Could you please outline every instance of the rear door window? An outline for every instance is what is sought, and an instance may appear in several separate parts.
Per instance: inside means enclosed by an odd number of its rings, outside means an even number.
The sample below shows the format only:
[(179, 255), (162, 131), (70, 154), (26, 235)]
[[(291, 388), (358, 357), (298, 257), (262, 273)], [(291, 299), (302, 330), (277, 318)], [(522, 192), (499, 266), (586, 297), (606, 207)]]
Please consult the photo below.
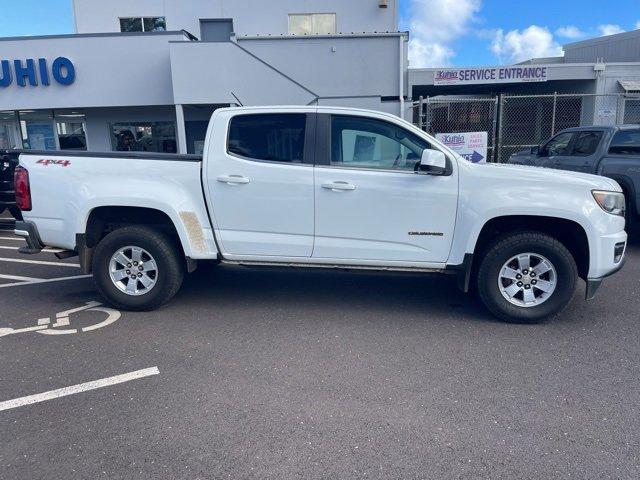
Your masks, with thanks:
[(227, 148), (229, 153), (253, 160), (270, 161), (288, 163), (302, 163), (304, 158), (306, 119), (306, 114), (250, 114), (233, 117), (230, 123)]
[(640, 130), (628, 130), (624, 131), (618, 131), (613, 138), (609, 150), (609, 154), (620, 155), (640, 155)]
[(602, 137), (602, 131), (584, 131), (578, 133), (574, 142), (572, 151), (572, 155), (581, 156), (589, 156), (595, 153)]

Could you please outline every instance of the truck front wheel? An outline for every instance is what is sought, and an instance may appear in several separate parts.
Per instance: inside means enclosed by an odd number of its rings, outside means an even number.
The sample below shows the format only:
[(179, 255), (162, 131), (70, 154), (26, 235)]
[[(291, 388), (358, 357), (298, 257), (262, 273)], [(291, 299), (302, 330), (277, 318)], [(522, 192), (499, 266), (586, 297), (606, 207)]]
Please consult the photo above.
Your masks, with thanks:
[(505, 321), (517, 323), (537, 323), (561, 311), (570, 301), (573, 295), (578, 276), (577, 266), (573, 257), (566, 247), (553, 237), (537, 232), (521, 232), (507, 235), (496, 240), (483, 258), (478, 271), (478, 293), (485, 306), (496, 316)]
[(141, 226), (131, 226), (118, 229), (105, 236), (96, 247), (92, 265), (95, 282), (100, 293), (108, 302), (117, 308), (137, 311), (152, 310), (167, 302), (178, 292), (184, 278), (184, 260), (181, 256), (180, 247), (170, 237), (152, 228)]

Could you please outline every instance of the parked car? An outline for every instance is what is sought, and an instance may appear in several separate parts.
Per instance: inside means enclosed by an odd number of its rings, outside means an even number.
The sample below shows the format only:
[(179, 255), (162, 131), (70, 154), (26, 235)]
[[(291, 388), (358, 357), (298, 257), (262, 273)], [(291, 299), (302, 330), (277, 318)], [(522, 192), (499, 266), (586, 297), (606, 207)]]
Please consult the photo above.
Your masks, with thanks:
[[(313, 267), (455, 274), (464, 292), (473, 286), (490, 312), (507, 321), (534, 322), (557, 313), (570, 302), (579, 276), (587, 282), (587, 299), (592, 297), (604, 278), (622, 267), (626, 244), (623, 191), (615, 181), (602, 177), (504, 165), (480, 165), (470, 163), (413, 125), (389, 114), (361, 110), (323, 107), (222, 108), (213, 113), (205, 144), (204, 156), (118, 152), (103, 154), (84, 152), (43, 152), (22, 154), (16, 173), (16, 196), (25, 220), (17, 223), (15, 232), (27, 240), (23, 253), (39, 253), (45, 245), (65, 249), (59, 256), (79, 255), (83, 272), (92, 272), (99, 291), (114, 307), (140, 311), (158, 307), (176, 295), (185, 273), (195, 270), (198, 261), (213, 260), (231, 265)], [(425, 287), (416, 279), (416, 290)]]
[(18, 153), (9, 151), (0, 151), (0, 216), (7, 210), (16, 218), (20, 218), (20, 212), (16, 205), (14, 190), (14, 170), (18, 163)]
[(640, 125), (627, 125), (625, 126), (598, 126), (580, 127), (563, 130), (543, 145), (511, 156), (508, 163), (544, 167), (602, 175), (613, 179), (620, 184), (625, 195), (628, 221), (638, 220), (640, 213)]

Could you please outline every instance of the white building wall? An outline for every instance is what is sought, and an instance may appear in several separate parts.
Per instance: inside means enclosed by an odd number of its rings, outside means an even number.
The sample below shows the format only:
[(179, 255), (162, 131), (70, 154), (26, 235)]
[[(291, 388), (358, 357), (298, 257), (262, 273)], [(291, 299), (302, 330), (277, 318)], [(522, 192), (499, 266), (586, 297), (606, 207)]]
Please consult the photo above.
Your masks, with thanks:
[(73, 85), (63, 86), (53, 81), (47, 86), (43, 85), (19, 87), (15, 81), (10, 85), (2, 89), (0, 97), (0, 110), (7, 110), (146, 105), (165, 105), (174, 104), (168, 43), (173, 40), (185, 40), (183, 33), (162, 32), (157, 34), (67, 36), (0, 39), (0, 59), (47, 59), (49, 66), (56, 57), (67, 57), (75, 65), (76, 77)]
[[(357, 107), (388, 111), (400, 116), (399, 95), (406, 65), (403, 60), (407, 36), (399, 34), (373, 36), (337, 36), (310, 38), (241, 39), (237, 42), (171, 42), (172, 79), (175, 104), (238, 103), (232, 93), (245, 105), (274, 105), (281, 104), (302, 105), (315, 104)], [(404, 81), (402, 91), (406, 93)]]
[(640, 81), (640, 63), (624, 63), (620, 64), (605, 64), (604, 71), (598, 73), (596, 92), (601, 95), (598, 104), (595, 109), (595, 118), (594, 123), (604, 125), (611, 125), (625, 122), (625, 109), (627, 106), (627, 100), (620, 95), (626, 93), (619, 81)]
[(120, 32), (119, 17), (134, 17), (165, 16), (168, 30), (185, 30), (198, 37), (200, 36), (199, 19), (212, 18), (233, 18), (235, 32), (238, 36), (262, 34), (280, 35), (288, 33), (288, 15), (294, 13), (337, 13), (337, 32), (384, 32), (397, 30), (397, 0), (388, 0), (388, 8), (379, 8), (380, 0), (171, 0), (74, 0), (74, 9), (77, 33)]

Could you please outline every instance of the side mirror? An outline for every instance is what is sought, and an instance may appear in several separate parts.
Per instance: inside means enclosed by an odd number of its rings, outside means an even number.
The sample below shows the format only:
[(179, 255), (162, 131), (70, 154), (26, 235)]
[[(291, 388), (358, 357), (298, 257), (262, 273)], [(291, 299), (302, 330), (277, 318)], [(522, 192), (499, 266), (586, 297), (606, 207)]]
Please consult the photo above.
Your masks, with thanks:
[(445, 154), (440, 151), (429, 149), (425, 149), (422, 154), (421, 161), (416, 166), (416, 173), (430, 175), (445, 175), (447, 163)]
[(534, 155), (538, 155), (540, 151), (540, 147), (539, 146), (538, 146), (531, 147), (530, 152), (530, 153)]

